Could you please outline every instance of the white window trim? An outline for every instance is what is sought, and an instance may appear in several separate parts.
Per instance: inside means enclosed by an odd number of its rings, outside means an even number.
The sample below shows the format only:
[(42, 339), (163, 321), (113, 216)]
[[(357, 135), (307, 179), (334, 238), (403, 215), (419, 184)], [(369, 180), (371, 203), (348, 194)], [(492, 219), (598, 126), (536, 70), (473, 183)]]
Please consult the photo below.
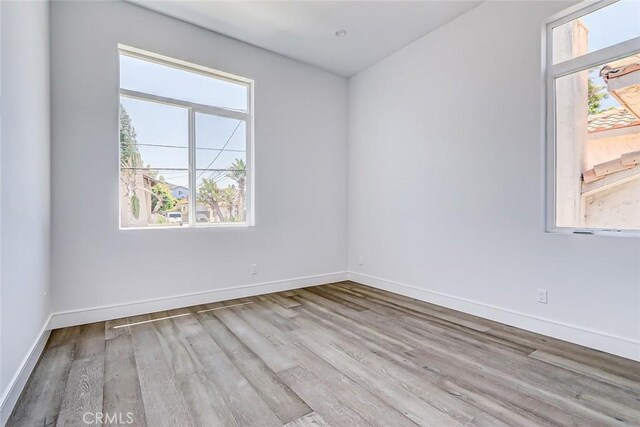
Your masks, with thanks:
[[(188, 112), (189, 190), (189, 223), (182, 226), (168, 226), (126, 227), (119, 223), (120, 230), (149, 230), (182, 229), (231, 228), (255, 226), (254, 202), (255, 200), (254, 191), (254, 88), (255, 84), (253, 80), (237, 76), (210, 68), (197, 65), (158, 54), (119, 44), (118, 48), (119, 54), (132, 57), (166, 66), (172, 67), (245, 86), (247, 90), (247, 108), (246, 112), (195, 103), (121, 88), (119, 83), (119, 99), (121, 96), (168, 105), (186, 108)], [(242, 120), (246, 122), (246, 146), (245, 150), (246, 178), (246, 221), (242, 222), (211, 223), (201, 224), (196, 223), (196, 214), (197, 197), (191, 197), (196, 195), (196, 150), (195, 117), (196, 113), (200, 113)], [(122, 205), (122, 197), (118, 196), (119, 204), (118, 216), (120, 221)], [(118, 166), (120, 163), (120, 150), (118, 150)], [(118, 168), (118, 176), (121, 174)]]
[(640, 237), (640, 230), (632, 229), (612, 229), (577, 227), (557, 227), (556, 222), (556, 160), (555, 79), (611, 62), (640, 52), (640, 37), (625, 41), (557, 64), (553, 64), (553, 29), (616, 2), (617, 0), (603, 0), (601, 1), (586, 1), (560, 14), (553, 17), (547, 22), (543, 31), (544, 48), (543, 67), (545, 86), (545, 101), (546, 153), (545, 157), (546, 173), (546, 232), (550, 233)]

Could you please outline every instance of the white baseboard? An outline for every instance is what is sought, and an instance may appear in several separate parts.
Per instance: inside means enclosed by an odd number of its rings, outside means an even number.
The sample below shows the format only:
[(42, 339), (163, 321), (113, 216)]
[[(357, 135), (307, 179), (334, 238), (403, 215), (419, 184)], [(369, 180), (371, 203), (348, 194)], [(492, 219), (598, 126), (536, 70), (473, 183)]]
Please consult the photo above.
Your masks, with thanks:
[(537, 333), (588, 347), (634, 360), (640, 361), (640, 341), (578, 326), (535, 316), (450, 295), (359, 273), (349, 272), (349, 279), (355, 282), (449, 308)]
[(353, 272), (338, 272), (332, 273), (226, 288), (142, 301), (55, 313), (51, 315), (0, 399), (0, 426), (5, 425), (17, 400), (34, 368), (46, 344), (51, 329), (65, 327), (183, 307), (276, 292), (348, 280), (435, 304), (563, 340), (635, 360), (640, 361), (640, 341), (578, 326), (539, 317), (454, 296), (380, 278)]
[(115, 305), (95, 307), (85, 309), (61, 312), (51, 314), (0, 399), (0, 427), (5, 425), (40, 356), (53, 329), (78, 325), (178, 308), (276, 292), (348, 280), (348, 272), (332, 273), (233, 287), (147, 300)]
[(0, 426), (4, 426), (7, 422), (19, 397), (27, 382), (45, 346), (50, 334), (48, 327), (51, 317), (49, 317), (45, 322), (38, 336), (32, 345), (19, 367), (17, 371), (9, 383), (0, 400)]
[(214, 302), (264, 294), (348, 280), (348, 272), (337, 272), (326, 274), (318, 275), (226, 288), (134, 302), (53, 313), (49, 325), (49, 329), (54, 329), (132, 316)]

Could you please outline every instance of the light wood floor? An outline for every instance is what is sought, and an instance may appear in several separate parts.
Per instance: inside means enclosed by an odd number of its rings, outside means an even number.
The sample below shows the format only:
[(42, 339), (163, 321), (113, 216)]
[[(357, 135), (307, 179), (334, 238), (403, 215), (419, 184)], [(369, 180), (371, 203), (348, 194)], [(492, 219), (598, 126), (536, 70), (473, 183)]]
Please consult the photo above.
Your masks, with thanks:
[[(93, 422), (98, 412), (134, 426), (386, 426), (428, 425), (523, 426), (569, 425), (580, 426), (640, 425), (640, 363), (631, 361), (350, 282), (334, 284), (63, 329), (55, 330), (9, 421), (8, 426), (86, 425), (82, 420)], [(112, 418), (104, 425), (115, 425)]]

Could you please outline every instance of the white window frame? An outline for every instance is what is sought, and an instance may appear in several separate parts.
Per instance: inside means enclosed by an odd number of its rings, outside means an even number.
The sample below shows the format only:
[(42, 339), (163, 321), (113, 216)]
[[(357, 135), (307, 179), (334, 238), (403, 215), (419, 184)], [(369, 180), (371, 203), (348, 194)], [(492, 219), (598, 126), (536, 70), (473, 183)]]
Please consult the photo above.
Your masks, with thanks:
[[(194, 64), (136, 48), (119, 44), (118, 48), (119, 56), (123, 55), (205, 76), (238, 84), (247, 87), (247, 112), (200, 104), (121, 88), (118, 82), (119, 97), (125, 97), (172, 106), (186, 108), (188, 112), (188, 141), (189, 205), (189, 223), (182, 226), (170, 226), (124, 227), (120, 223), (120, 230), (149, 230), (185, 228), (251, 227), (255, 225), (254, 204), (255, 199), (254, 192), (254, 81), (249, 79), (206, 67)], [(232, 222), (197, 224), (196, 219), (197, 192), (196, 183), (196, 142), (195, 119), (196, 113), (201, 113), (246, 121), (246, 146), (245, 150), (246, 178), (246, 222)], [(122, 209), (122, 197), (119, 196), (119, 209)], [(118, 150), (118, 165), (120, 154)]]
[(546, 129), (546, 232), (569, 234), (607, 235), (640, 237), (640, 230), (632, 229), (610, 229), (579, 227), (557, 227), (556, 222), (556, 179), (557, 163), (556, 150), (557, 146), (556, 135), (555, 83), (556, 79), (578, 72), (590, 69), (640, 52), (640, 36), (575, 58), (553, 64), (553, 29), (614, 3), (619, 0), (603, 0), (601, 1), (589, 1), (583, 2), (550, 19), (543, 34), (545, 39), (545, 54), (543, 61), (545, 85)]

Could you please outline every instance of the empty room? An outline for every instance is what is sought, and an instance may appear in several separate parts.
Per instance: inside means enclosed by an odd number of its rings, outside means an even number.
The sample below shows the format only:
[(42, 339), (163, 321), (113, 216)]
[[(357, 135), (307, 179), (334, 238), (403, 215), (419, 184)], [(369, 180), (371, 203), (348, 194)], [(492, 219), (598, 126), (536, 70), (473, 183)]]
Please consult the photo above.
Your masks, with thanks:
[(0, 427), (75, 426), (206, 427), (305, 426), (640, 426), (640, 0), (536, 1), (428, 1), (0, 0)]

